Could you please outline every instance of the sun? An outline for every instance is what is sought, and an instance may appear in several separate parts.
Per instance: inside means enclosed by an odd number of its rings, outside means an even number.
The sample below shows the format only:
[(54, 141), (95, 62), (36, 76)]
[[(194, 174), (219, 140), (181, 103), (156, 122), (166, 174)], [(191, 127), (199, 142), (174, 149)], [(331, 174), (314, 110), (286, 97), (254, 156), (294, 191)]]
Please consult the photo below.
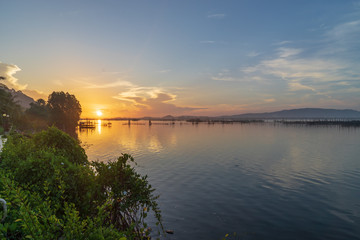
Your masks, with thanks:
[(103, 115), (102, 111), (98, 110), (97, 109), (96, 114), (98, 117), (99, 117)]

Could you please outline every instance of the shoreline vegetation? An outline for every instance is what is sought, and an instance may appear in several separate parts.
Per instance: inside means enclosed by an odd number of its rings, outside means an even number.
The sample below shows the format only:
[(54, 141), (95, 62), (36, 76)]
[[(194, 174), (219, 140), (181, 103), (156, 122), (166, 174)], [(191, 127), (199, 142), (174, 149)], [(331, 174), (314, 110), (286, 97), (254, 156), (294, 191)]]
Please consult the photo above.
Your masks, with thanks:
[(54, 127), (32, 135), (13, 134), (9, 136), (0, 156), (0, 195), (8, 204), (8, 213), (6, 219), (0, 223), (0, 239), (122, 239), (149, 239), (151, 232), (145, 220), (149, 212), (153, 212), (159, 227), (158, 231), (159, 237), (163, 231), (160, 210), (157, 205), (155, 191), (148, 182), (146, 176), (142, 176), (136, 173), (134, 166), (137, 165), (131, 155), (123, 154), (115, 161), (107, 162), (89, 162), (84, 150), (74, 138)]
[[(16, 103), (11, 95), (0, 89), (2, 115), (0, 116), (1, 134), (6, 136), (6, 142), (0, 151), (0, 198), (6, 202), (6, 212), (0, 207), (0, 239), (118, 239), (122, 240), (131, 239), (150, 239), (151, 235), (157, 237), (165, 235), (160, 212), (157, 202), (158, 197), (145, 176), (138, 174), (135, 169), (136, 163), (131, 155), (123, 153), (114, 161), (102, 162), (90, 162), (76, 135), (75, 130), (80, 119), (81, 106), (73, 94), (61, 92), (54, 92), (49, 96), (48, 101), (41, 99), (32, 104), (29, 109), (24, 110)], [(153, 214), (156, 221), (156, 226), (154, 230), (149, 227), (147, 221), (148, 214)]]

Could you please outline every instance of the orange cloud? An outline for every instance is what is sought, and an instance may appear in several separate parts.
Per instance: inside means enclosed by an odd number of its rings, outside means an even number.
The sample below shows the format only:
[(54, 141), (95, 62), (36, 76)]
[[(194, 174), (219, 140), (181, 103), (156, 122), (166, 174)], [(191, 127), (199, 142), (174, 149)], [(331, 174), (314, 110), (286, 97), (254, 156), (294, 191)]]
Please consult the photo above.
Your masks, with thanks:
[(131, 89), (127, 92), (120, 93), (118, 96), (114, 96), (114, 98), (123, 101), (130, 102), (130, 106), (127, 107), (138, 113), (135, 115), (148, 116), (156, 116), (158, 117), (169, 114), (176, 115), (186, 114), (192, 111), (206, 108), (186, 107), (182, 107), (168, 102), (174, 101), (176, 97), (175, 95), (169, 93), (161, 92), (161, 90), (156, 88), (152, 89), (153, 88), (137, 88), (131, 90)]

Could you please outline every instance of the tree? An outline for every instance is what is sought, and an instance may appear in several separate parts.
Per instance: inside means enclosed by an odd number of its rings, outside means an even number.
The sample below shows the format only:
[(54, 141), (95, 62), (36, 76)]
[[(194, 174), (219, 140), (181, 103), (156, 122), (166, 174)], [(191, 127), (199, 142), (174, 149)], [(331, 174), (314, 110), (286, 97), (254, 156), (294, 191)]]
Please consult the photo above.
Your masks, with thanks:
[(54, 92), (48, 97), (48, 101), (47, 106), (49, 110), (50, 116), (50, 123), (53, 124), (63, 131), (70, 133), (74, 132), (80, 118), (80, 115), (82, 111), (81, 106), (79, 102), (74, 95), (72, 95), (67, 92), (65, 94), (62, 90), (61, 92)]
[(48, 127), (49, 121), (49, 113), (48, 108), (44, 99), (38, 99), (36, 102), (30, 103), (30, 108), (25, 111), (27, 120), (27, 127), (32, 129), (33, 130), (40, 130), (45, 129)]
[(41, 99), (38, 99), (36, 102), (30, 103), (30, 108), (26, 110), (26, 113), (33, 118), (41, 119), (47, 121), (49, 116), (48, 111), (45, 100)]
[(5, 130), (8, 130), (11, 125), (13, 124), (17, 125), (20, 121), (21, 123), (22, 115), (22, 111), (20, 106), (15, 102), (14, 98), (10, 92), (5, 89), (0, 88), (0, 121), (2, 125)]

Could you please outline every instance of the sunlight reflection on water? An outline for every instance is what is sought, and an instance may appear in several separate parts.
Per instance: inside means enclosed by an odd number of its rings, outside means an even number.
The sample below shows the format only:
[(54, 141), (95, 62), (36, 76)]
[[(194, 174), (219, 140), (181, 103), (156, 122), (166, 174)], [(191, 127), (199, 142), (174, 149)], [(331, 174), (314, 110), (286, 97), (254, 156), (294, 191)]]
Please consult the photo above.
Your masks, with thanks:
[(80, 132), (79, 137), (82, 142), (92, 145), (86, 150), (90, 160), (106, 161), (114, 159), (122, 153), (131, 153), (139, 165), (137, 169), (140, 173), (148, 175), (150, 183), (155, 187), (160, 195), (159, 203), (163, 213), (165, 227), (175, 229), (175, 234), (167, 238), (172, 239), (219, 239), (227, 233), (236, 232), (244, 239), (263, 239), (271, 237), (278, 239), (360, 239), (360, 186), (360, 168), (358, 140), (360, 139), (360, 130), (334, 127), (295, 127), (270, 124), (196, 125), (178, 122), (174, 125), (123, 125), (127, 122), (113, 122), (111, 127), (100, 126), (101, 130)]

